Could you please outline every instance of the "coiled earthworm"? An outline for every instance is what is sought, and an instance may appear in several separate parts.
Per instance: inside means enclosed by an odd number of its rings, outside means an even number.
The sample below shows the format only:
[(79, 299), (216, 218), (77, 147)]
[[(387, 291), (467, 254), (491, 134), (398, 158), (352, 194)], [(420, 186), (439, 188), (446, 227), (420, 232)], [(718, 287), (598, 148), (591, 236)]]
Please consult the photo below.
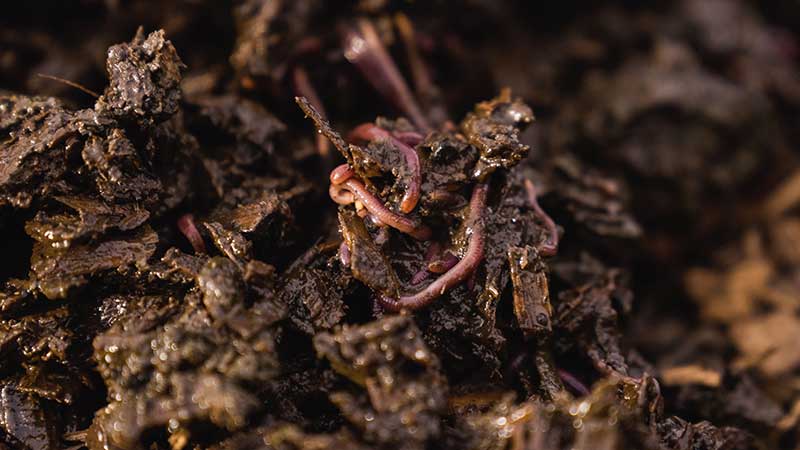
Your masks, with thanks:
[(449, 289), (467, 279), (477, 268), (483, 258), (485, 238), (484, 234), (483, 219), (488, 188), (488, 184), (482, 183), (475, 186), (470, 202), (470, 209), (467, 221), (467, 230), (471, 233), (468, 244), (467, 250), (463, 258), (453, 267), (420, 291), (414, 294), (401, 296), (395, 299), (384, 295), (379, 297), (379, 301), (384, 308), (390, 311), (397, 312), (404, 309), (415, 310), (426, 306), (442, 295)]

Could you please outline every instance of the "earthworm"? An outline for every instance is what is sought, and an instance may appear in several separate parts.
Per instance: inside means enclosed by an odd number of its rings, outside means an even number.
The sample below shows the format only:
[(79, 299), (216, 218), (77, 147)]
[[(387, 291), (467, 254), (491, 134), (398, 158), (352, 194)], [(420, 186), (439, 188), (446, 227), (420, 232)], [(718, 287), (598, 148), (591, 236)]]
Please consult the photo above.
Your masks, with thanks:
[(427, 306), (434, 300), (444, 294), (447, 290), (464, 281), (474, 272), (483, 258), (484, 252), (484, 242), (483, 215), (485, 208), (488, 186), (485, 182), (475, 186), (470, 202), (470, 209), (467, 221), (467, 231), (471, 232), (466, 253), (462, 259), (453, 267), (419, 292), (411, 295), (402, 296), (396, 299), (383, 295), (378, 298), (384, 308), (393, 312), (397, 312), (403, 309), (414, 310)]
[(367, 213), (366, 217), (370, 220), (371, 223), (377, 227), (386, 227), (386, 224), (385, 224), (378, 219), (375, 215)]
[(434, 204), (437, 206), (447, 208), (455, 208), (462, 207), (466, 202), (463, 196), (443, 189), (438, 189), (428, 193), (428, 198), (429, 202)]
[(351, 132), (350, 136), (355, 139), (359, 139), (367, 141), (376, 140), (382, 140), (389, 141), (404, 156), (407, 166), (411, 173), (410, 179), (399, 205), (400, 212), (409, 213), (415, 208), (419, 200), (420, 195), (421, 173), (419, 157), (416, 151), (411, 147), (401, 140), (397, 138), (387, 131), (371, 123), (365, 123), (357, 127)]
[(426, 268), (421, 269), (412, 276), (410, 283), (413, 287), (424, 281), (430, 277), (431, 272)]
[(402, 232), (406, 233), (419, 240), (428, 240), (431, 236), (432, 232), (430, 228), (404, 216), (391, 211), (383, 204), (381, 200), (368, 191), (362, 182), (355, 178), (349, 178), (340, 185), (336, 185), (348, 190), (353, 194), (356, 200), (360, 201), (367, 210), (381, 222)]
[(354, 176), (354, 172), (351, 167), (347, 164), (343, 164), (333, 169), (333, 170), (330, 174), (330, 181), (333, 185), (337, 185), (341, 184), (348, 179)]
[(533, 209), (535, 214), (544, 222), (549, 234), (549, 236), (545, 242), (538, 249), (540, 253), (546, 256), (552, 256), (557, 253), (559, 242), (559, 236), (557, 227), (555, 223), (547, 213), (543, 211), (538, 202), (536, 189), (534, 185), (529, 179), (525, 179), (524, 184), (527, 195), (528, 205)]
[(179, 230), (188, 240), (196, 253), (206, 253), (206, 248), (203, 239), (198, 230), (194, 222), (194, 218), (192, 214), (185, 214), (179, 218), (177, 222), (177, 226)]
[(355, 202), (355, 195), (346, 188), (340, 185), (335, 184), (331, 184), (329, 188), (329, 195), (334, 202), (340, 205), (347, 205), (351, 204)]
[(428, 264), (428, 271), (435, 273), (445, 273), (453, 267), (459, 262), (459, 258), (455, 255), (449, 251), (441, 254), (441, 257), (436, 259), (432, 261)]
[(588, 395), (590, 392), (588, 388), (579, 380), (573, 375), (569, 372), (563, 369), (558, 369), (558, 374), (561, 379), (565, 384), (571, 388), (578, 394), (582, 396)]
[(425, 137), (421, 134), (415, 131), (393, 131), (392, 136), (409, 146), (414, 147), (423, 141)]
[(437, 242), (433, 240), (428, 247), (425, 254), (424, 260), (425, 266), (413, 275), (410, 281), (410, 285), (416, 285), (427, 279), (431, 275), (431, 271), (428, 268), (429, 264), (438, 258), (441, 253), (441, 245)]
[(438, 257), (442, 250), (442, 247), (440, 243), (436, 241), (432, 241), (426, 250), (425, 257), (425, 262), (429, 262), (432, 261)]
[(382, 229), (385, 229), (387, 226), (376, 217), (369, 212), (366, 208), (364, 208), (362, 202), (357, 202), (356, 206), (357, 212), (356, 212), (359, 217), (366, 220), (369, 220), (373, 225)]
[(358, 22), (358, 30), (350, 28), (344, 31), (343, 41), (344, 57), (358, 68), (373, 87), (382, 95), (390, 100), (395, 106), (406, 114), (417, 127), (427, 133), (431, 129), (420, 108), (396, 65), (384, 47), (373, 25), (367, 19), (363, 19)]

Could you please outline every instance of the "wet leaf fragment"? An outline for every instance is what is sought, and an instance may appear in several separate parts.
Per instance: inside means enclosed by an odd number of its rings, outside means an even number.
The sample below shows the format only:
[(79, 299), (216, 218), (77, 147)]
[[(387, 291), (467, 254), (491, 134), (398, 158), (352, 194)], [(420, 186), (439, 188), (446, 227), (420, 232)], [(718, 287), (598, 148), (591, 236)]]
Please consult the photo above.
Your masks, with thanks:
[(333, 450), (337, 449), (360, 450), (365, 450), (371, 447), (359, 441), (349, 430), (343, 429), (335, 433), (325, 434), (314, 434), (305, 432), (296, 425), (283, 423), (279, 423), (271, 426), (260, 427), (250, 432), (238, 434), (211, 448), (211, 450)]
[(314, 346), (320, 356), (326, 358), (335, 370), (356, 384), (365, 388), (366, 392), (349, 390), (332, 393), (331, 399), (353, 425), (364, 433), (364, 437), (368, 442), (404, 449), (422, 449), (429, 440), (436, 439), (440, 432), (440, 416), (446, 404), (445, 399), (446, 389), (445, 380), (439, 372), (438, 359), (430, 352), (422, 339), (421, 333), (409, 316), (393, 316), (361, 326), (345, 326), (334, 333), (318, 333), (314, 339)]
[(147, 168), (147, 163), (141, 159), (137, 150), (122, 129), (114, 128), (105, 136), (91, 136), (86, 142), (81, 153), (82, 157), (87, 168), (93, 173), (97, 190), (104, 199), (109, 202), (144, 201), (156, 199), (162, 187), (160, 180)]
[(24, 361), (28, 363), (36, 363), (50, 361), (68, 362), (68, 351), (73, 342), (75, 334), (68, 326), (70, 315), (67, 307), (63, 306), (45, 312), (29, 314), (19, 318), (0, 319), (0, 356), (4, 361), (4, 367), (10, 369), (17, 363)]
[(150, 229), (145, 229), (130, 238), (114, 240), (107, 240), (103, 242), (72, 247), (64, 253), (56, 255), (50, 254), (40, 245), (34, 249), (31, 265), (31, 269), (39, 290), (47, 297), (51, 299), (65, 298), (70, 289), (85, 284), (90, 276), (112, 270), (123, 271), (133, 267), (144, 268), (155, 251), (159, 236)]
[(50, 416), (45, 409), (42, 401), (26, 393), (22, 392), (14, 382), (5, 382), (0, 385), (0, 430), (10, 438), (11, 442), (23, 449), (30, 450), (49, 450), (57, 448), (59, 444), (55, 418)]
[(290, 317), (293, 323), (301, 330), (309, 334), (313, 334), (317, 331), (328, 330), (339, 324), (345, 317), (344, 296), (353, 277), (342, 270), (335, 270), (328, 265), (328, 256), (318, 246), (314, 246), (296, 261), (282, 278), (282, 285), (280, 289), (280, 298), (290, 309)]
[(514, 312), (520, 327), (526, 335), (536, 336), (549, 334), (552, 330), (551, 320), (552, 312), (552, 307), (550, 303), (548, 283), (543, 264), (534, 248), (530, 247), (523, 248), (517, 247), (511, 247), (508, 251), (508, 256), (512, 282), (513, 286)]
[(625, 277), (619, 269), (609, 269), (604, 273), (587, 283), (576, 288), (561, 292), (553, 319), (554, 328), (562, 330), (558, 333), (572, 337), (573, 341), (568, 345), (577, 345), (583, 350), (597, 369), (607, 375), (615, 374), (623, 377), (628, 375), (629, 366), (623, 352), (618, 322), (619, 314), (616, 307), (624, 307), (629, 304), (631, 294), (625, 286)]
[(626, 386), (615, 378), (608, 378), (597, 383), (590, 394), (581, 398), (573, 399), (566, 395), (557, 396), (551, 404), (532, 401), (517, 404), (512, 403), (513, 396), (506, 396), (490, 404), (482, 411), (477, 413), (459, 408), (454, 411), (461, 414), (470, 440), (469, 448), (484, 449), (502, 449), (509, 445), (519, 448), (601, 450), (647, 450), (660, 448), (658, 439), (642, 421), (642, 415), (647, 413), (653, 399), (644, 391), (626, 393)]
[(131, 42), (116, 45), (109, 48), (106, 66), (109, 79), (109, 85), (94, 107), (98, 113), (120, 119), (125, 119), (137, 121), (144, 125), (150, 125), (161, 121), (177, 112), (181, 96), (180, 88), (181, 74), (185, 67), (172, 44), (161, 30), (145, 35), (143, 28), (139, 28), (136, 35)]
[(143, 320), (136, 314), (127, 314), (94, 339), (95, 358), (110, 394), (111, 404), (98, 412), (88, 432), (88, 445), (91, 450), (114, 446), (136, 448), (152, 430), (165, 429), (174, 436), (191, 439), (193, 423), (210, 423), (219, 428), (231, 431), (242, 429), (264, 406), (262, 400), (278, 370), (275, 340), (278, 331), (275, 325), (286, 315), (271, 296), (265, 296), (263, 289), (269, 286), (263, 278), (269, 276), (266, 270), (256, 270), (262, 275), (248, 275), (247, 279), (261, 278), (259, 291), (245, 289), (245, 277), (236, 263), (223, 257), (208, 259), (197, 275), (197, 291), (189, 291), (181, 304), (166, 302)]
[(3, 149), (0, 153), (0, 205), (9, 204), (18, 208), (27, 208), (34, 199), (58, 190), (54, 183), (64, 177), (69, 167), (68, 160), (75, 150), (75, 138), (79, 134), (78, 125), (73, 116), (56, 99), (8, 95), (0, 97), (0, 139)]
[(272, 152), (275, 142), (275, 138), (286, 130), (286, 125), (260, 104), (248, 99), (233, 95), (224, 95), (220, 96), (209, 96), (190, 99), (190, 102), (200, 107), (200, 114), (208, 118), (213, 125), (220, 130), (224, 130), (234, 136), (241, 142), (247, 142), (257, 147), (262, 154), (268, 154)]
[(381, 294), (396, 298), (399, 294), (399, 282), (395, 273), (390, 264), (374, 242), (361, 218), (353, 211), (343, 208), (339, 208), (339, 221), (344, 241), (350, 252), (350, 267), (354, 277)]
[(56, 250), (68, 248), (74, 241), (98, 237), (111, 229), (116, 229), (120, 231), (128, 231), (136, 228), (145, 222), (150, 216), (149, 212), (137, 204), (110, 204), (96, 198), (80, 196), (54, 197), (59, 202), (77, 213), (77, 217), (74, 213), (48, 214), (41, 211), (30, 221), (25, 224), (26, 233), (37, 241)]
[(461, 123), (461, 129), (470, 144), (476, 147), (480, 153), (480, 159), (473, 172), (474, 177), (481, 180), (498, 168), (509, 169), (521, 161), (528, 153), (530, 147), (519, 142), (519, 132), (534, 120), (532, 110), (519, 99), (512, 99), (510, 89), (504, 89), (499, 96), (492, 100), (480, 103), (476, 106), (474, 112), (469, 113)]

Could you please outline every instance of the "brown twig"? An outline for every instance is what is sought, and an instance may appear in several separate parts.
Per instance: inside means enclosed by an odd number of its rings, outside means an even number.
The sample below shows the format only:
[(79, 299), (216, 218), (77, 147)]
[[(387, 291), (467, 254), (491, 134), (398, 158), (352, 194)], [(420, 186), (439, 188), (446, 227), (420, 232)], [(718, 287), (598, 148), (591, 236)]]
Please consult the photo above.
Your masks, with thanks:
[(58, 77), (41, 73), (37, 73), (36, 76), (47, 79), (59, 82), (68, 85), (96, 98), (99, 98), (100, 94), (85, 87), (78, 83)]
[[(300, 66), (296, 66), (293, 71), (292, 77), (294, 88), (297, 94), (306, 98), (314, 107), (323, 119), (327, 119), (325, 109), (304, 68)], [(326, 137), (321, 134), (317, 134), (316, 139), (317, 150), (322, 157), (328, 157), (330, 150), (330, 142)]]

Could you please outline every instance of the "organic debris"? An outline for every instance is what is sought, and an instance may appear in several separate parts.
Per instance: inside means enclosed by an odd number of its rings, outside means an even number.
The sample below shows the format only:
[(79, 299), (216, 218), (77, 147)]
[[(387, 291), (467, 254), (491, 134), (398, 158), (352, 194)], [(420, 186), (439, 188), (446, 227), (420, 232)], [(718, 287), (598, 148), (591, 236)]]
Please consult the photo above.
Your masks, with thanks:
[(225, 450), (288, 449), (736, 450), (800, 448), (800, 162), (795, 153), (800, 105), (798, 54), (800, 7), (793, 1), (691, 0), (672, 2), (444, 2), (236, 0), (232, 3), (129, 0), (48, 5), (8, 4), (0, 21), (0, 228), (5, 256), (0, 266), (0, 450)]

